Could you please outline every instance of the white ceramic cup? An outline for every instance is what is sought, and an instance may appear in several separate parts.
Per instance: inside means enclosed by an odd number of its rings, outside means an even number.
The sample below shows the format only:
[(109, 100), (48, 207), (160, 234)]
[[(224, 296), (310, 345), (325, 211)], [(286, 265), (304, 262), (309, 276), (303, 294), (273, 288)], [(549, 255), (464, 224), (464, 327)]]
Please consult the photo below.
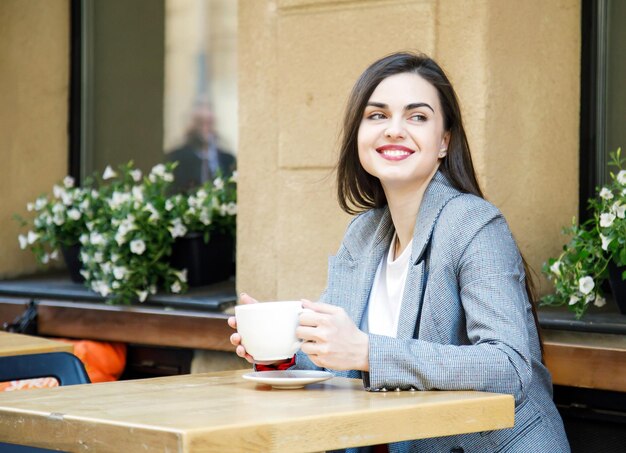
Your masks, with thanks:
[(299, 349), (302, 341), (296, 337), (296, 329), (299, 324), (299, 314), (304, 311), (301, 301), (277, 301), (273, 302), (265, 302), (237, 305), (235, 311), (238, 332), (241, 336), (241, 341), (247, 352), (257, 361), (269, 361), (287, 359), (291, 358)]

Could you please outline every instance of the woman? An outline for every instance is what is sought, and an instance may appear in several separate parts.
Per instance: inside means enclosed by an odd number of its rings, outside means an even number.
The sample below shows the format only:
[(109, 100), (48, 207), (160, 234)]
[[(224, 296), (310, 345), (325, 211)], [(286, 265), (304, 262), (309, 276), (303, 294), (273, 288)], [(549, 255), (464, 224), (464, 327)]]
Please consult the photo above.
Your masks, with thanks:
[[(314, 311), (301, 314), (298, 336), (306, 341), (294, 361), (274, 367), (325, 368), (340, 376), (361, 377), (367, 390), (474, 390), (513, 394), (516, 403), (515, 426), (511, 429), (390, 444), (389, 451), (447, 452), (452, 451), (562, 452), (570, 451), (560, 417), (553, 403), (550, 375), (542, 363), (540, 340), (525, 263), (500, 211), (483, 199), (474, 171), (456, 94), (442, 69), (428, 56), (400, 52), (383, 58), (371, 65), (358, 80), (349, 99), (337, 172), (339, 203), (346, 212), (357, 215), (349, 226), (337, 255), (330, 260), (328, 285), (321, 302), (304, 301), (303, 306)], [(239, 355), (253, 361), (243, 348), (238, 333), (230, 337)], [(248, 296), (241, 296), (244, 304), (255, 301)]]

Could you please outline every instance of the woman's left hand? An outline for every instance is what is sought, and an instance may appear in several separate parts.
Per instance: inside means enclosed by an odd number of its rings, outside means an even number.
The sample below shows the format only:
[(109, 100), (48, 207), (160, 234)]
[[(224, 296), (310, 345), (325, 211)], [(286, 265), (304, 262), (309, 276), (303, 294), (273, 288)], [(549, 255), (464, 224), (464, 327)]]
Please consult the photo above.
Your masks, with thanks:
[(301, 347), (302, 352), (306, 353), (315, 365), (336, 370), (354, 370), (369, 371), (369, 339), (367, 334), (359, 330), (343, 309), (339, 307), (320, 302), (313, 302), (303, 299), (303, 307), (312, 310), (303, 312), (300, 316), (300, 325), (296, 330), (297, 337), (305, 340)]

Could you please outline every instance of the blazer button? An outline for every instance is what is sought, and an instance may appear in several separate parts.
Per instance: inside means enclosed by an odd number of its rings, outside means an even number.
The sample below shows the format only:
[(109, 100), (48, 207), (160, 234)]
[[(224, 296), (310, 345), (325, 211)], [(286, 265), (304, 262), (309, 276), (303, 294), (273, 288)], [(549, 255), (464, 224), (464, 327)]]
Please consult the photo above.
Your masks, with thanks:
[(464, 453), (464, 449), (461, 447), (453, 447), (450, 451), (450, 453)]

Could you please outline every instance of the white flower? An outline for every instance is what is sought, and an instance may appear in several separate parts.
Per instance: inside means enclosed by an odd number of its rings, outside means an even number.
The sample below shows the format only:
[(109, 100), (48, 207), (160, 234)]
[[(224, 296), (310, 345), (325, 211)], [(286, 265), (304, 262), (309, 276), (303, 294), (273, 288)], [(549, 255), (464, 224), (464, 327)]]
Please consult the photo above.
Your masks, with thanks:
[(87, 264), (90, 263), (91, 259), (90, 255), (83, 251), (81, 251), (80, 254), (80, 260), (83, 264)]
[(587, 304), (594, 300), (595, 298), (595, 293), (591, 292), (593, 293), (588, 294), (585, 298), (585, 304)]
[(105, 243), (105, 239), (103, 235), (97, 232), (92, 232), (90, 235), (90, 240), (89, 242), (93, 245), (102, 245)]
[(615, 202), (612, 206), (611, 211), (619, 218), (624, 219), (626, 215), (626, 205), (622, 205), (618, 202)]
[(621, 170), (617, 175), (616, 180), (622, 185), (626, 185), (626, 170)]
[(94, 291), (99, 293), (100, 294), (104, 297), (108, 296), (110, 294), (111, 290), (105, 282), (98, 280), (96, 280), (91, 283), (91, 287)]
[(187, 229), (180, 218), (177, 218), (172, 221), (171, 226), (167, 227), (170, 232), (173, 238), (180, 237), (184, 236), (187, 232)]
[(156, 221), (160, 219), (160, 216), (158, 211), (154, 206), (152, 203), (148, 203), (144, 208), (144, 210), (148, 210), (151, 214), (148, 220), (151, 221)]
[(231, 216), (235, 216), (237, 213), (237, 207), (236, 203), (232, 202), (229, 202), (226, 206), (226, 210), (227, 214)]
[(39, 197), (35, 202), (35, 210), (38, 211), (42, 210), (46, 205), (47, 203), (47, 199), (44, 197)]
[(555, 275), (560, 276), (561, 274), (560, 270), (561, 262), (559, 261), (555, 261), (550, 267), (550, 269)]
[(57, 260), (58, 258), (58, 250), (54, 250), (54, 251), (49, 254), (51, 260)]
[(133, 169), (135, 170), (131, 170), (130, 173), (131, 176), (135, 182), (139, 182), (141, 180), (142, 174), (141, 170), (137, 169)]
[(602, 198), (606, 200), (609, 200), (614, 198), (612, 191), (605, 187), (603, 187), (598, 195)]
[(594, 305), (598, 307), (603, 307), (606, 303), (606, 299), (600, 296), (597, 296), (595, 300)]
[(77, 220), (80, 219), (81, 215), (80, 211), (74, 208), (68, 210), (67, 214), (69, 218), (73, 220)]
[(136, 291), (136, 293), (140, 302), (144, 302), (147, 298), (148, 294), (148, 291), (144, 291), (146, 290), (142, 291)]
[(89, 279), (91, 275), (90, 271), (83, 269), (82, 269), (78, 272), (87, 280)]
[(24, 249), (28, 246), (28, 240), (26, 235), (20, 234), (18, 237), (19, 244), (21, 249), (23, 250)]
[(52, 212), (55, 214), (59, 215), (64, 213), (65, 211), (65, 207), (63, 204), (59, 203), (55, 203), (52, 207)]
[(101, 263), (103, 260), (103, 253), (99, 251), (97, 252), (95, 252), (93, 256), (93, 261), (96, 263)]
[(40, 236), (40, 235), (32, 231), (29, 231), (27, 234), (27, 240), (28, 244), (32, 244), (37, 241), (37, 240)]
[(586, 295), (590, 293), (593, 289), (595, 286), (595, 284), (592, 277), (588, 276), (586, 276), (579, 279), (579, 290), (582, 294)]
[(600, 234), (600, 236), (602, 243), (602, 249), (606, 251), (608, 250), (608, 247), (611, 242), (612, 242), (613, 238), (611, 237), (604, 236), (603, 234)]
[(100, 265), (103, 274), (104, 274), (108, 276), (109, 275), (112, 273), (112, 264), (109, 262), (105, 262)]
[(156, 294), (157, 290), (156, 285), (150, 285), (148, 288), (149, 293), (153, 295)]
[(74, 200), (74, 196), (72, 193), (68, 192), (63, 192), (65, 193), (62, 193), (61, 197), (64, 205), (68, 206), (72, 205)]
[(179, 280), (183, 282), (187, 282), (187, 274), (188, 272), (186, 268), (180, 271), (175, 271), (175, 274)]
[(74, 187), (75, 182), (74, 178), (70, 176), (66, 176), (63, 180), (63, 183), (66, 188), (70, 188)]
[(167, 211), (171, 211), (174, 207), (174, 203), (169, 199), (167, 199), (165, 204), (165, 208)]
[(111, 288), (114, 289), (119, 289), (121, 285), (119, 281), (115, 280), (111, 283)]
[(610, 213), (604, 213), (600, 215), (600, 226), (603, 227), (610, 227), (613, 223), (616, 217), (614, 214)]
[(27, 206), (27, 210), (30, 211), (36, 210), (35, 209), (35, 204), (31, 202), (28, 202), (26, 206)]
[(47, 264), (49, 262), (50, 256), (48, 254), (44, 254), (41, 258), (41, 263), (43, 264)]
[(138, 201), (143, 202), (144, 200), (143, 187), (141, 186), (134, 186), (131, 190), (133, 198)]
[(60, 226), (64, 224), (65, 220), (63, 216), (61, 215), (55, 215), (53, 218), (53, 222), (58, 226)]
[(159, 178), (165, 181), (170, 182), (174, 180), (172, 172), (167, 172), (165, 165), (161, 164), (157, 164), (157, 165), (153, 167), (150, 173), (149, 178), (150, 182), (155, 182)]
[(177, 281), (173, 283), (170, 288), (172, 293), (179, 293), (182, 289), (181, 285), (179, 281)]
[(218, 177), (219, 178), (215, 178), (213, 182), (214, 187), (218, 190), (222, 190), (224, 187), (224, 182), (222, 178)]
[(131, 252), (140, 255), (145, 251), (146, 247), (145, 242), (140, 239), (136, 239), (130, 242), (130, 248)]
[(115, 278), (115, 279), (120, 280), (124, 279), (128, 272), (127, 268), (123, 266), (114, 266), (113, 269), (113, 274)]
[(199, 216), (199, 219), (202, 224), (207, 226), (211, 224), (211, 218), (210, 211), (207, 209), (202, 209), (202, 210)]
[(106, 180), (114, 178), (118, 175), (117, 174), (111, 167), (112, 166), (107, 166), (102, 176), (103, 180)]
[(66, 192), (64, 188), (60, 186), (55, 184), (53, 187), (53, 194), (55, 198), (59, 199), (63, 197), (63, 196)]
[(235, 183), (237, 182), (238, 174), (238, 172), (237, 171), (233, 171), (232, 176), (230, 178), (231, 181)]
[(569, 305), (573, 305), (577, 303), (580, 299), (577, 295), (571, 295), (568, 303)]
[(89, 240), (89, 236), (85, 233), (82, 233), (79, 238), (79, 242), (83, 245), (84, 245), (88, 244)]
[(117, 192), (117, 191), (113, 193), (111, 198), (108, 203), (112, 210), (113, 209), (117, 209), (122, 205), (127, 202), (130, 201), (131, 196), (129, 193), (123, 192)]

